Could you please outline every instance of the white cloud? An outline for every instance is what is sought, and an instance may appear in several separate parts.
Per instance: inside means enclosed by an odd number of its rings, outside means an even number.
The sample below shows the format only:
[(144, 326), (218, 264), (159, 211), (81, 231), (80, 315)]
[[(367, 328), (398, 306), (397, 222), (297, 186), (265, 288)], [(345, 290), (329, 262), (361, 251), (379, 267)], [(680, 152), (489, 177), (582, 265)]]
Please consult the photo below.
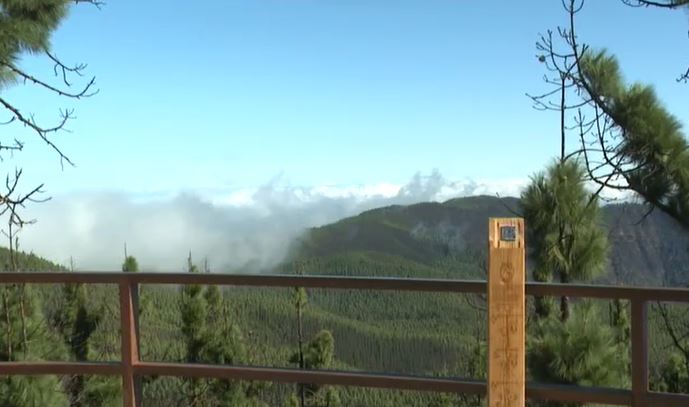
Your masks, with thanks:
[(437, 170), (428, 175), (417, 173), (404, 185), (385, 183), (349, 186), (325, 185), (311, 187), (295, 186), (278, 177), (257, 188), (230, 191), (225, 193), (182, 193), (172, 197), (162, 195), (145, 198), (116, 192), (88, 192), (54, 197), (52, 201), (29, 208), (27, 213), (40, 221), (23, 231), (20, 238), (21, 248), (63, 264), (72, 256), (79, 270), (115, 270), (119, 268), (123, 255), (123, 243), (127, 243), (129, 252), (135, 255), (144, 269), (174, 271), (182, 269), (187, 253), (191, 250), (197, 260), (207, 257), (212, 268), (219, 272), (251, 264), (258, 268), (272, 266), (284, 258), (293, 240), (309, 227), (318, 226), (377, 207), (395, 204), (408, 204), (424, 201), (441, 201), (460, 196), (498, 193), (502, 196), (516, 196), (527, 180), (474, 180), (447, 181)]

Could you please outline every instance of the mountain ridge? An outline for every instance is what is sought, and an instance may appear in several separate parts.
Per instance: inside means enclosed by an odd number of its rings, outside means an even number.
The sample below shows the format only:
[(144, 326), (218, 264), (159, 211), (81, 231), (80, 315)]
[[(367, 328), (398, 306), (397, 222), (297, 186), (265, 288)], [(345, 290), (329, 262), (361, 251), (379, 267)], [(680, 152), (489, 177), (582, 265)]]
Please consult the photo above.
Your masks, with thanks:
[[(487, 222), (489, 217), (507, 217), (518, 216), (520, 199), (511, 197), (501, 198), (484, 195), (451, 199), (443, 202), (423, 202), (410, 205), (394, 205), (372, 209), (330, 224), (310, 229), (300, 238), (293, 259), (325, 258), (363, 252), (384, 254), (409, 262), (433, 267), (453, 259), (462, 258), (464, 264), (471, 258), (478, 268), (485, 260), (487, 241)], [(667, 286), (686, 285), (689, 279), (689, 234), (665, 214), (655, 210), (646, 217), (647, 209), (643, 204), (629, 203), (605, 204), (601, 209), (601, 226), (607, 230), (611, 246), (607, 273), (596, 281), (611, 284)]]

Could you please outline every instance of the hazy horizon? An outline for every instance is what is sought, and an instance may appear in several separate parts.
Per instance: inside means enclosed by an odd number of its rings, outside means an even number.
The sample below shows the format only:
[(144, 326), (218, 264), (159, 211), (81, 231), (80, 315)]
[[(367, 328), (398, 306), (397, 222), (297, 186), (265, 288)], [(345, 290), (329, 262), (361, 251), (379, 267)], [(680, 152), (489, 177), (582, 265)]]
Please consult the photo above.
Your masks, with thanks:
[(459, 197), (481, 195), (517, 196), (525, 181), (515, 180), (508, 182), (478, 182), (470, 180), (450, 181), (436, 171), (426, 175), (417, 173), (404, 185), (386, 184), (355, 186), (346, 188), (333, 186), (311, 187), (296, 186), (277, 178), (251, 190), (247, 189), (228, 194), (202, 194), (186, 191), (173, 196), (159, 196), (133, 197), (125, 193), (96, 191), (56, 197), (45, 203), (33, 205), (25, 212), (39, 222), (28, 226), (20, 235), (20, 248), (65, 266), (73, 259), (76, 270), (119, 270), (123, 257), (123, 247), (126, 242), (129, 254), (138, 258), (141, 268), (153, 271), (169, 271), (182, 270), (189, 250), (198, 261), (207, 258), (211, 268), (220, 271), (253, 263), (261, 267), (270, 267), (282, 260), (290, 244), (307, 228), (320, 226), (382, 206), (444, 200)]

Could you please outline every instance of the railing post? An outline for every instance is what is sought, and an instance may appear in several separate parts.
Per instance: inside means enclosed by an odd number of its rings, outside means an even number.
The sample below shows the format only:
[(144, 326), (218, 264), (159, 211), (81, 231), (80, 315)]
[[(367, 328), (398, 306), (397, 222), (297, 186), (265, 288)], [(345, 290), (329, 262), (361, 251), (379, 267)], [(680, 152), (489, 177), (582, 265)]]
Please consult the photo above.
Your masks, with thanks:
[(120, 299), (121, 341), (122, 383), (123, 407), (140, 407), (141, 403), (141, 384), (140, 379), (135, 374), (134, 367), (139, 361), (138, 303), (138, 285), (132, 282), (124, 276), (119, 285)]
[(631, 343), (632, 363), (631, 367), (632, 373), (632, 407), (646, 407), (649, 387), (648, 378), (648, 336), (647, 301), (639, 299), (631, 299)]
[(489, 223), (488, 319), (488, 407), (523, 407), (525, 403), (525, 258), (524, 221), (520, 218), (490, 218)]

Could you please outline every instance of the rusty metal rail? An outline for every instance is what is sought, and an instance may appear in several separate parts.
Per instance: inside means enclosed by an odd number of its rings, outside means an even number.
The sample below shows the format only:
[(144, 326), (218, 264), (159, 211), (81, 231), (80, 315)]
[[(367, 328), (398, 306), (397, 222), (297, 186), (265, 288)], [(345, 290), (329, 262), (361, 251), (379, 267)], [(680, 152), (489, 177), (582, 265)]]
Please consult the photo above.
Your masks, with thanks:
[[(267, 287), (298, 287), (342, 289), (411, 291), (466, 293), (481, 294), (486, 292), (486, 281), (471, 281), (428, 279), (271, 275), (193, 274), (185, 273), (116, 273), (102, 272), (80, 273), (38, 273), (0, 273), (0, 284), (42, 284), (61, 283), (116, 284), (119, 288), (121, 323), (121, 360), (117, 362), (0, 362), (0, 375), (72, 375), (79, 374), (120, 375), (123, 380), (123, 403), (125, 407), (140, 407), (141, 399), (140, 377), (145, 375), (218, 378), (296, 383), (306, 383), (475, 394), (486, 394), (486, 382), (473, 380), (374, 373), (308, 370), (261, 367), (150, 362), (139, 360), (138, 311), (138, 284), (190, 284)], [(527, 283), (526, 293), (532, 296), (565, 296), (588, 298), (630, 300), (631, 307), (632, 390), (528, 383), (525, 396), (530, 399), (576, 402), (601, 403), (615, 405), (672, 407), (689, 405), (689, 395), (652, 392), (648, 390), (648, 303), (657, 301), (689, 303), (689, 289), (648, 288)]]

